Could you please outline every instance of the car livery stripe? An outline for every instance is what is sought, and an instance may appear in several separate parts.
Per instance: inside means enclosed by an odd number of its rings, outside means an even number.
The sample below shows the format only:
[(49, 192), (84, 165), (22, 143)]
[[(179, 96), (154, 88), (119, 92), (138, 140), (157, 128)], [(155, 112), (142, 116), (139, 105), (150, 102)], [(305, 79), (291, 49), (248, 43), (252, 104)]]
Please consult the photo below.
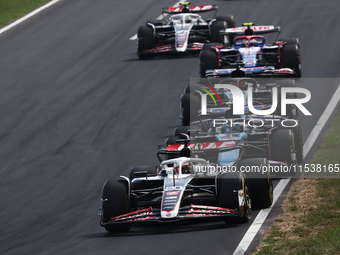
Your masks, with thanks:
[[(195, 6), (191, 6), (190, 5), (189, 10), (194, 12), (199, 11), (205, 11), (213, 9), (213, 6), (211, 5), (199, 5)], [(180, 13), (183, 9), (185, 7), (181, 6), (183, 7), (171, 7), (167, 8), (167, 13)]]
[[(234, 141), (217, 141), (219, 142), (214, 142), (196, 143), (188, 144), (189, 148), (191, 148), (195, 150), (217, 149), (225, 148), (236, 145), (236, 142)], [(171, 144), (173, 145), (168, 145), (166, 149), (169, 151), (178, 151), (184, 148), (184, 145), (182, 144)]]
[(153, 212), (151, 207), (148, 208), (132, 212), (114, 217), (111, 218), (111, 221), (115, 222), (119, 222), (124, 221), (122, 222), (131, 221), (135, 221), (139, 220), (152, 219), (153, 217)]

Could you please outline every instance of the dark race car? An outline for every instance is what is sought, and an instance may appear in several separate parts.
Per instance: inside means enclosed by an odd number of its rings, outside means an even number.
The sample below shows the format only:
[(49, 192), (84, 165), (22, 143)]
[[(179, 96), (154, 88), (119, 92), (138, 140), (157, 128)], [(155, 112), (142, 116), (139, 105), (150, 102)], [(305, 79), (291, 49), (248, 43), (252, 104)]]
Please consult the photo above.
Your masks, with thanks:
[(145, 26), (139, 27), (137, 35), (138, 39), (137, 46), (137, 54), (141, 60), (142, 59), (153, 57), (156, 54), (173, 52), (200, 52), (204, 43), (209, 42), (228, 43), (228, 36), (221, 36), (219, 31), (227, 28), (231, 28), (235, 26), (235, 21), (233, 16), (218, 16), (204, 20), (198, 13), (213, 11), (217, 12), (217, 5), (206, 5), (190, 6), (188, 2), (185, 3), (181, 3), (181, 7), (168, 7), (163, 9), (163, 20), (153, 20), (147, 21)]
[[(246, 23), (241, 27), (229, 28), (219, 32), (221, 36), (238, 36), (233, 39), (232, 45), (224, 45), (220, 43), (211, 43), (205, 44), (200, 54), (200, 71), (201, 77), (212, 76), (219, 76), (230, 75), (236, 70), (240, 70), (244, 77), (247, 75), (251, 76), (255, 75), (262, 76), (284, 75), (297, 77), (301, 77), (301, 59), (300, 44), (298, 38), (291, 38), (275, 40), (273, 44), (269, 45), (261, 34), (266, 34), (276, 32), (280, 33), (280, 27), (271, 25), (265, 26), (256, 26), (252, 23)], [(237, 72), (238, 77), (241, 72)]]
[[(263, 157), (268, 159), (271, 165), (283, 165), (287, 166), (291, 169), (284, 168), (287, 172), (277, 174), (276, 177), (283, 177), (295, 175), (297, 170), (296, 166), (301, 164), (303, 160), (303, 153), (302, 132), (301, 125), (295, 120), (291, 120), (281, 116), (269, 115), (263, 116), (247, 115), (236, 117), (227, 117), (229, 110), (224, 112), (219, 109), (219, 112), (210, 113), (209, 115), (201, 116), (200, 120), (194, 122), (189, 126), (180, 126), (175, 129), (174, 136), (165, 141), (167, 145), (172, 145), (177, 138), (184, 134), (189, 135), (194, 144), (209, 142), (213, 146), (217, 146), (217, 143), (221, 143), (231, 141), (238, 141), (237, 144), (242, 144), (245, 150), (242, 153), (242, 158), (252, 158)], [(230, 164), (229, 160), (233, 162), (237, 160), (224, 152), (225, 155), (216, 155), (217, 161), (220, 165)], [(204, 158), (209, 158), (205, 154)], [(225, 163), (223, 159), (228, 159)], [(233, 154), (234, 156), (239, 154)]]
[[(272, 108), (272, 92), (273, 88), (277, 87), (279, 94), (281, 87), (295, 87), (294, 80), (289, 79), (273, 81), (261, 84), (256, 80), (252, 78), (230, 78), (228, 79), (214, 79), (215, 84), (225, 83), (241, 88), (244, 96), (244, 115), (233, 115), (233, 96), (229, 89), (213, 89), (214, 85), (210, 86), (211, 90), (206, 87), (202, 88), (194, 86), (188, 86), (181, 98), (181, 113), (184, 126), (176, 128), (175, 133), (175, 137), (183, 133), (190, 135), (190, 139), (194, 139), (195, 142), (206, 141), (212, 142), (234, 140), (240, 139), (244, 141), (247, 149), (243, 156), (248, 157), (265, 157), (271, 160), (283, 162), (289, 166), (295, 166), (302, 163), (303, 159), (303, 151), (301, 126), (297, 119), (298, 115), (297, 108), (289, 103), (286, 107), (286, 115), (280, 115), (281, 111), (281, 103), (278, 99), (278, 106), (273, 114), (260, 115), (256, 115), (249, 112), (248, 92), (247, 87), (251, 86), (253, 88), (252, 97), (252, 104), (255, 109), (261, 111)], [(201, 96), (197, 96), (204, 91), (212, 97), (206, 97), (206, 112), (203, 114), (201, 110)], [(297, 98), (296, 93), (287, 93), (287, 98)], [(213, 97), (213, 90), (218, 93), (219, 99)]]

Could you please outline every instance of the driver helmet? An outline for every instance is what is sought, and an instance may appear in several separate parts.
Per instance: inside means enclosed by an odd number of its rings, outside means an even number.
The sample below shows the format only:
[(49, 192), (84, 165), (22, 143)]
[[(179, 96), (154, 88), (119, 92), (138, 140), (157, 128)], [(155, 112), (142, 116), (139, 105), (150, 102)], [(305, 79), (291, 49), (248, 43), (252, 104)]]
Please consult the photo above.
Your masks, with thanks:
[(231, 125), (226, 123), (224, 124), (223, 125), (223, 131), (226, 133), (231, 133), (231, 132), (235, 133), (242, 132), (242, 125), (241, 127), (240, 123), (236, 123), (231, 126), (229, 126)]
[(182, 174), (189, 174), (191, 173), (192, 165), (191, 163), (185, 163), (187, 164), (183, 164), (182, 167)]
[(234, 132), (241, 132), (242, 131), (242, 127), (240, 123), (235, 123), (237, 124), (234, 124), (232, 128)]
[(242, 43), (242, 47), (249, 47), (249, 41), (246, 39), (244, 39)]
[(250, 47), (257, 47), (258, 45), (257, 46), (257, 41), (255, 39), (251, 39), (250, 41), (250, 45), (249, 43)]

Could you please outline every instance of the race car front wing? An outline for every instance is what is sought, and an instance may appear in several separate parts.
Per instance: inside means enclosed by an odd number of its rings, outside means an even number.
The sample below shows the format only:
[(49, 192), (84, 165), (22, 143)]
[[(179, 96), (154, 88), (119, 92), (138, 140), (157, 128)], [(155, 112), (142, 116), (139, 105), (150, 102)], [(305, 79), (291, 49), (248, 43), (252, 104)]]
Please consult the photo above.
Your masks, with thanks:
[[(177, 217), (169, 219), (163, 218), (161, 216), (160, 210), (156, 208), (149, 207), (145, 209), (139, 210), (125, 214), (110, 218), (110, 219), (105, 221), (101, 220), (101, 225), (103, 226), (109, 224), (115, 224), (144, 222), (148, 221), (167, 222), (203, 217), (204, 218), (220, 217), (231, 216), (239, 216), (240, 212), (238, 210), (234, 209), (225, 208), (209, 206), (195, 205), (192, 204), (188, 206), (181, 207), (177, 216)], [(99, 213), (101, 216), (101, 211)]]

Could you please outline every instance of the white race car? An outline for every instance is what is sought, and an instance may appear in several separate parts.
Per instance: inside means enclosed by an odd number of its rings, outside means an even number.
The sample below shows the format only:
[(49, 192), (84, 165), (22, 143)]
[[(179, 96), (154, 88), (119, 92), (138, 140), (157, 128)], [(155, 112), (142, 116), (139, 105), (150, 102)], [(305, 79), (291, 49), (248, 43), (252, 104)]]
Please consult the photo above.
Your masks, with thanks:
[[(246, 222), (251, 218), (252, 206), (251, 191), (258, 204), (252, 207), (269, 207), (272, 203), (273, 195), (272, 180), (267, 174), (260, 178), (247, 178), (240, 168), (252, 165), (259, 166), (268, 165), (268, 161), (264, 158), (240, 160), (233, 166), (235, 171), (223, 170), (208, 161), (200, 158), (183, 157), (189, 149), (187, 140), (181, 148), (181, 154), (179, 158), (163, 160), (159, 166), (149, 166), (133, 167), (130, 171), (130, 177), (121, 176), (119, 180), (105, 182), (102, 191), (100, 215), (101, 216), (100, 225), (110, 232), (128, 231), (132, 224), (151, 221), (168, 222), (201, 218), (214, 218), (221, 221), (233, 217), (242, 222)], [(170, 158), (167, 155), (174, 155), (174, 151), (163, 148), (158, 151), (158, 157)], [(230, 151), (234, 149), (227, 146), (219, 147), (220, 151), (224, 149)]]
[(181, 3), (181, 7), (169, 7), (163, 9), (164, 20), (155, 20), (147, 21), (145, 26), (141, 26), (138, 30), (137, 54), (141, 60), (142, 59), (153, 57), (155, 54), (169, 52), (199, 52), (202, 48), (203, 44), (207, 42), (217, 42), (227, 44), (229, 36), (220, 36), (220, 30), (224, 30), (229, 27), (230, 28), (235, 27), (234, 16), (218, 16), (204, 20), (198, 13), (213, 11), (217, 11), (217, 5), (209, 5), (189, 6), (190, 3), (186, 2), (187, 3)]

